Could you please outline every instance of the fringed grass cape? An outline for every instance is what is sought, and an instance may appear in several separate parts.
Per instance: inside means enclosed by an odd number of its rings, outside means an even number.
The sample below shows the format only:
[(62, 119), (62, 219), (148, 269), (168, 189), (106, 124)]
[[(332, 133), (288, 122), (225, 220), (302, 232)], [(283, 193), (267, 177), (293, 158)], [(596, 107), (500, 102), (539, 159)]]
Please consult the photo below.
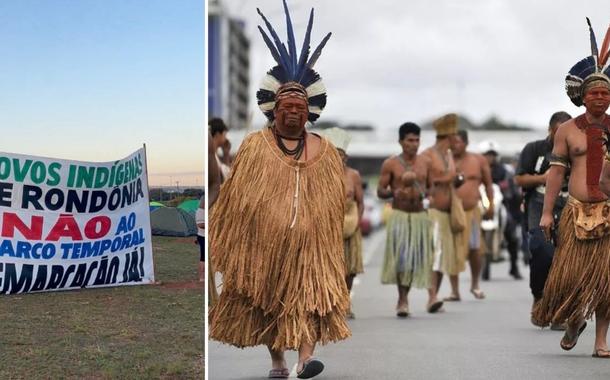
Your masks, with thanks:
[(429, 288), (434, 258), (432, 223), (426, 211), (410, 213), (393, 209), (387, 223), (387, 234), (385, 251), (383, 263), (381, 280), (383, 284), (396, 284), (399, 280), (401, 286), (412, 286), (418, 288)]
[(210, 311), (210, 338), (239, 347), (244, 347), (264, 344), (277, 349), (298, 349), (302, 343), (324, 343), (345, 339), (351, 335), (344, 317), (350, 303), (345, 280), (342, 230), (344, 214), (344, 170), (339, 154), (326, 139), (322, 139), (319, 154), (307, 162), (298, 162), (282, 153), (275, 143), (271, 130), (266, 128), (248, 136), (241, 146), (234, 162), (232, 175), (223, 185), (211, 215), (210, 228), (212, 260), (216, 269), (223, 274), (223, 290), (218, 301)]
[(208, 304), (210, 307), (212, 306), (217, 302), (218, 298), (218, 293), (215, 278), (215, 272), (211, 264), (211, 260), (210, 259), (207, 266), (208, 278)]
[(536, 304), (532, 317), (542, 325), (547, 325), (551, 323), (563, 323), (567, 320), (571, 324), (577, 323), (584, 317), (589, 320), (595, 312), (600, 317), (610, 320), (610, 236), (589, 240), (578, 240), (575, 235), (574, 218), (574, 201), (568, 203), (562, 212), (559, 225), (558, 244), (554, 256), (549, 275), (545, 284), (542, 299)]

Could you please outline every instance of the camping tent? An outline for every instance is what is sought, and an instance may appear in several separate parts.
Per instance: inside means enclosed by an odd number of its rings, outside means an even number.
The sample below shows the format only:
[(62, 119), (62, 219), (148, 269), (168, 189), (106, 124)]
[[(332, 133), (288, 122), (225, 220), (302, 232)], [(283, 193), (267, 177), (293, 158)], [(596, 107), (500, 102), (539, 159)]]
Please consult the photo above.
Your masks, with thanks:
[(194, 215), (196, 211), (199, 206), (199, 200), (195, 199), (190, 199), (192, 200), (185, 200), (177, 207), (184, 210)]
[(196, 235), (197, 229), (194, 216), (187, 212), (179, 208), (169, 207), (161, 207), (151, 212), (151, 221), (152, 233), (153, 235), (174, 236), (181, 236), (183, 237)]
[(149, 204), (149, 208), (151, 212), (155, 210), (160, 207), (165, 207), (165, 205), (161, 203), (157, 202), (150, 202)]

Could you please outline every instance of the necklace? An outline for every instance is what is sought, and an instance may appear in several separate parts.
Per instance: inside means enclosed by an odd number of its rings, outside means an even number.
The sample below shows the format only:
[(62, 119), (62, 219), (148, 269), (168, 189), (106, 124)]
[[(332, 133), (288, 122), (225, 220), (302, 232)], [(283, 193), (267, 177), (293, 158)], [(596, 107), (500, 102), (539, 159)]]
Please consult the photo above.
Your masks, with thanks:
[[(293, 156), (295, 160), (299, 160), (299, 159), (305, 150), (306, 146), (306, 131), (303, 131), (302, 135), (298, 137), (289, 137), (281, 135), (277, 132), (275, 128), (272, 128), (278, 146), (283, 153), (289, 156)], [(283, 143), (283, 139), (291, 141), (297, 141), (297, 144), (294, 149), (290, 149)]]
[(433, 148), (437, 153), (441, 159), (443, 163), (445, 172), (447, 172), (449, 169), (449, 163), (447, 159), (446, 154), (442, 154), (444, 153), (439, 149), (437, 145), (434, 145)]

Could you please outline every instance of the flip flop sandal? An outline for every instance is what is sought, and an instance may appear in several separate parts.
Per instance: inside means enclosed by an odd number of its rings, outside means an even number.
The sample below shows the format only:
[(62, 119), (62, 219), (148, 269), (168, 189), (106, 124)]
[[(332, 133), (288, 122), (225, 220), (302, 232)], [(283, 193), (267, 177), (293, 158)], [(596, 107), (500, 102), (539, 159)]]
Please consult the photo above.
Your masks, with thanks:
[(577, 333), (576, 337), (574, 337), (573, 342), (571, 345), (566, 345), (563, 340), (570, 340), (570, 337), (567, 329), (561, 341), (560, 342), (560, 347), (564, 350), (568, 351), (572, 349), (576, 346), (579, 337), (586, 327), (588, 323), (584, 322), (583, 323)]
[(451, 295), (442, 299), (444, 300), (442, 301), (449, 302), (457, 302), (461, 301), (461, 298), (455, 295)]
[(288, 368), (275, 368), (277, 369), (272, 369), (269, 371), (268, 378), (288, 378), (290, 374), (290, 372)]
[(397, 317), (404, 318), (408, 317), (409, 315), (409, 313), (408, 306), (404, 306), (397, 308), (397, 314), (396, 312)]
[(428, 313), (436, 313), (442, 308), (443, 304), (443, 302), (442, 301), (438, 301), (434, 303), (427, 308)]
[(484, 292), (479, 289), (471, 289), (470, 291), (476, 299), (484, 299), (485, 297), (485, 296)]
[(303, 367), (301, 371), (297, 373), (297, 378), (302, 379), (308, 379), (313, 377), (321, 373), (324, 368), (324, 364), (319, 360), (315, 358), (311, 358), (304, 362)]
[[(595, 349), (591, 357), (598, 358), (610, 359), (610, 350), (602, 349)], [(600, 352), (604, 354), (602, 354), (600, 356)]]

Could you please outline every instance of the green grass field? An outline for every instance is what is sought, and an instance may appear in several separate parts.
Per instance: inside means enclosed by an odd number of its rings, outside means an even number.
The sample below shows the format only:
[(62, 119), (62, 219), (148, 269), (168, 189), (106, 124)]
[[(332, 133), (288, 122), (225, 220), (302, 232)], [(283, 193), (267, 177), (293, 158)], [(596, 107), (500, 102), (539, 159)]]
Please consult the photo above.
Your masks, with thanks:
[(0, 296), (0, 379), (202, 379), (204, 375), (203, 343), (204, 313), (203, 284), (197, 283), (198, 246), (194, 244), (194, 238), (177, 238), (153, 237), (156, 279), (163, 284), (46, 293)]

